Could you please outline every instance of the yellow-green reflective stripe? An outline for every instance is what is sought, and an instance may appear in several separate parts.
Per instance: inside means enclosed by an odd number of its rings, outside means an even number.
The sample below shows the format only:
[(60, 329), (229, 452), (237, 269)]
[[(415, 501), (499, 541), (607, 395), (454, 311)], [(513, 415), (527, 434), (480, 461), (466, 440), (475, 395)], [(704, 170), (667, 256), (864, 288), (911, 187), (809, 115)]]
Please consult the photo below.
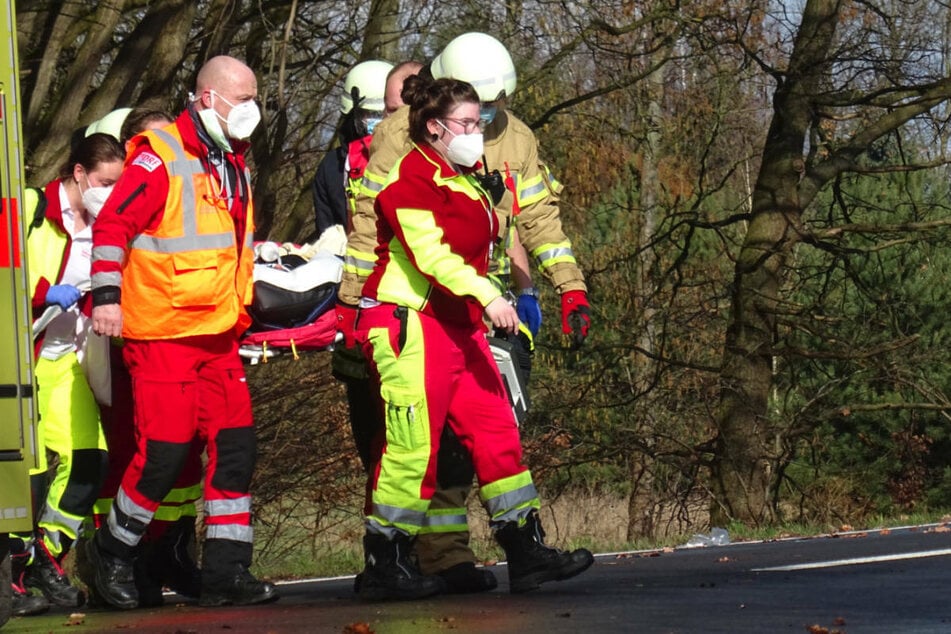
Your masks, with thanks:
[(184, 517), (197, 517), (197, 512), (194, 503), (185, 503), (187, 504), (169, 506), (165, 505), (160, 506), (156, 511), (154, 515), (154, 519), (169, 522), (176, 521)]
[(194, 503), (197, 499), (201, 497), (201, 484), (188, 487), (173, 488), (165, 497), (162, 501), (163, 504), (167, 503), (171, 504), (178, 503)]
[[(193, 485), (195, 486), (174, 488), (165, 496), (155, 515), (159, 519), (167, 519), (164, 515), (178, 514), (178, 516), (196, 516), (196, 510), (195, 503), (201, 496), (202, 491), (201, 484)], [(98, 515), (105, 515), (110, 512), (113, 502), (113, 498), (98, 498), (94, 504), (92, 513)]]

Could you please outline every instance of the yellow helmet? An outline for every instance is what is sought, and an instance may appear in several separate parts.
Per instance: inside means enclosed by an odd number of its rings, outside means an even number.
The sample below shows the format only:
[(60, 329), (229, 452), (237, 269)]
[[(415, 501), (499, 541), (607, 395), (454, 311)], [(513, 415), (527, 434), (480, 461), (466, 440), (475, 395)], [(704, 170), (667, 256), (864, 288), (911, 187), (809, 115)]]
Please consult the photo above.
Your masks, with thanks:
[(87, 137), (94, 133), (104, 133), (113, 136), (116, 140), (120, 140), (122, 126), (129, 113), (133, 110), (127, 107), (125, 108), (119, 108), (110, 112), (87, 126), (85, 133)]
[(461, 35), (450, 41), (443, 50), (431, 63), (431, 71), (434, 79), (451, 78), (467, 82), (474, 87), (482, 102), (491, 102), (513, 94), (516, 87), (516, 72), (510, 54), (501, 42), (488, 34), (477, 32), (470, 32)]
[[(347, 114), (355, 107), (365, 110), (382, 112), (384, 108), (384, 99), (386, 78), (393, 65), (388, 62), (376, 60), (370, 60), (358, 64), (351, 69), (346, 76), (341, 106), (341, 113)], [(356, 92), (357, 103), (354, 103), (354, 88)]]

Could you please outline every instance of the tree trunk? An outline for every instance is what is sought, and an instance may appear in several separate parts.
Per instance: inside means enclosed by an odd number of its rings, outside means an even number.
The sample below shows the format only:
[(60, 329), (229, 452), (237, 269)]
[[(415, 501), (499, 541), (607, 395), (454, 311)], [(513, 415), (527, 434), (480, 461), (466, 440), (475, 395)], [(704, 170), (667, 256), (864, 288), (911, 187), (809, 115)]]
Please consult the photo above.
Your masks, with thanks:
[[(646, 143), (642, 159), (640, 174), (640, 196), (639, 205), (642, 215), (640, 223), (639, 245), (647, 245), (653, 242), (657, 224), (659, 192), (661, 186), (658, 175), (658, 162), (661, 154), (663, 122), (662, 102), (664, 95), (664, 64), (657, 64), (655, 70), (648, 76), (647, 83)], [(631, 491), (628, 503), (629, 509), (627, 536), (628, 541), (643, 537), (651, 538), (655, 537), (657, 509), (653, 471), (654, 458), (645, 451), (635, 451), (631, 458)], [(656, 264), (653, 249), (644, 249), (638, 259), (636, 298), (641, 312), (640, 321), (644, 326), (638, 338), (638, 346), (647, 352), (654, 352), (654, 335), (653, 310), (647, 300), (655, 283), (653, 272)], [(638, 354), (635, 358), (635, 389), (637, 393), (645, 393), (656, 365), (651, 356)], [(660, 60), (667, 51), (661, 51), (654, 54), (655, 59)]]
[(841, 2), (837, 0), (811, 0), (807, 1), (787, 72), (774, 94), (774, 112), (766, 140), (761, 168), (754, 188), (750, 224), (735, 267), (731, 316), (726, 335), (721, 374), (721, 395), (717, 414), (718, 436), (712, 466), (714, 500), (710, 522), (723, 525), (732, 519), (757, 526), (773, 518), (769, 492), (773, 484), (777, 422), (768, 416), (768, 400), (772, 385), (772, 359), (776, 330), (776, 308), (782, 284), (786, 257), (799, 240), (798, 228), (803, 210), (811, 200), (804, 200), (799, 187), (806, 168), (803, 150), (813, 115), (810, 96), (817, 94), (834, 34)]

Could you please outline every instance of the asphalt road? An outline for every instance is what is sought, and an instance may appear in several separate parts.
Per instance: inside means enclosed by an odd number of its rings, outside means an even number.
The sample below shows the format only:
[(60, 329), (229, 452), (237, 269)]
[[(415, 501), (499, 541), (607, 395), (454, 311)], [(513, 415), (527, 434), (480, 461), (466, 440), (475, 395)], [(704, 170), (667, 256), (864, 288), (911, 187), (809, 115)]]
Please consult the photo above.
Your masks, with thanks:
[(801, 632), (854, 634), (877, 633), (951, 633), (951, 528), (943, 525), (810, 538), (665, 551), (598, 555), (595, 565), (576, 579), (545, 585), (541, 590), (525, 595), (508, 595), (504, 565), (492, 568), (501, 581), (497, 591), (480, 595), (444, 596), (417, 602), (368, 604), (356, 600), (352, 592), (352, 577), (281, 584), (281, 600), (275, 604), (246, 608), (203, 609), (172, 596), (164, 608), (123, 613), (88, 610), (72, 618), (65, 612), (10, 620), (2, 634), (25, 632), (171, 632), (177, 634), (215, 632), (374, 632), (378, 634), (412, 634), (433, 632), (516, 633), (633, 632), (642, 633), (743, 633)]

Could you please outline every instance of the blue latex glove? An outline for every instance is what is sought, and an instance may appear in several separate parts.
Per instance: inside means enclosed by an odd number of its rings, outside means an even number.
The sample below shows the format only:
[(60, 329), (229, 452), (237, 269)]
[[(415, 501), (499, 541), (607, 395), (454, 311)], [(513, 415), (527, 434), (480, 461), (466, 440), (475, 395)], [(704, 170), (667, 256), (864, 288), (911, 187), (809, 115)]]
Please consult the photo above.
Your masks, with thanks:
[(529, 294), (522, 294), (518, 296), (516, 304), (516, 310), (520, 321), (526, 324), (533, 337), (537, 336), (539, 330), (542, 322), (542, 313), (537, 299), (533, 296)]
[(64, 310), (66, 310), (80, 299), (82, 293), (74, 286), (66, 284), (52, 286), (48, 289), (45, 300), (46, 305), (58, 305)]

